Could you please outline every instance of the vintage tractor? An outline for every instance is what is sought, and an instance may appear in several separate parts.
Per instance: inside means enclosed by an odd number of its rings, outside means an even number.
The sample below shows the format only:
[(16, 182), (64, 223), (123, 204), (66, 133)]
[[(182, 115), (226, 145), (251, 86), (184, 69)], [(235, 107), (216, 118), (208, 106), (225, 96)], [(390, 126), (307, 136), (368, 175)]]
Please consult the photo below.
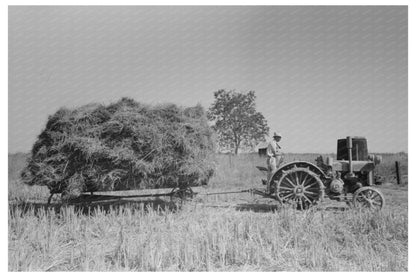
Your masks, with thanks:
[(325, 197), (333, 200), (344, 201), (356, 207), (364, 207), (368, 208), (381, 209), (385, 202), (384, 197), (381, 192), (372, 186), (376, 184), (374, 173), (375, 166), (381, 162), (381, 156), (372, 155), (368, 155), (367, 144), (367, 140), (362, 137), (346, 137), (348, 138), (338, 140), (337, 159), (328, 157), (325, 162), (321, 155), (317, 160), (317, 164), (304, 161), (296, 161), (283, 164), (275, 171), (266, 183), (267, 186), (266, 193), (283, 203), (291, 203), (302, 209), (307, 208), (319, 202)]

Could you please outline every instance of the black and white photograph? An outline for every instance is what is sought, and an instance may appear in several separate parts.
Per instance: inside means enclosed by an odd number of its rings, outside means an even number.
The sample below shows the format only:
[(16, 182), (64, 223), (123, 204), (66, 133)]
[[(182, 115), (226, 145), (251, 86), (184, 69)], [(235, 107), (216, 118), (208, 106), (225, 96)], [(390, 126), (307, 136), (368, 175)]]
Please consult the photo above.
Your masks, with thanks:
[(409, 6), (401, 5), (121, 5), (7, 5), (7, 101), (8, 202), (7, 209), (7, 271), (14, 272), (363, 272), (409, 272), (408, 215), (409, 93), (408, 60)]

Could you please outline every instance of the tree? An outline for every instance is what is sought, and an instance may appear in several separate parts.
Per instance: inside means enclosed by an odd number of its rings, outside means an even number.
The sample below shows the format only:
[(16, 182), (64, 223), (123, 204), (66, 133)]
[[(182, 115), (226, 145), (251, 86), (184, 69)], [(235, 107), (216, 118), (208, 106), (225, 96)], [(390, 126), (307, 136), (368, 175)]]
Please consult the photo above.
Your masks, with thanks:
[(250, 91), (247, 93), (238, 93), (233, 90), (231, 91), (220, 90), (214, 93), (215, 100), (209, 109), (208, 114), (208, 119), (215, 122), (214, 128), (218, 135), (219, 144), (221, 148), (234, 149), (234, 153), (237, 154), (241, 146), (252, 147), (261, 141), (265, 141), (265, 137), (269, 132), (269, 128), (265, 119), (261, 113), (256, 111), (255, 102), (256, 97), (254, 91)]

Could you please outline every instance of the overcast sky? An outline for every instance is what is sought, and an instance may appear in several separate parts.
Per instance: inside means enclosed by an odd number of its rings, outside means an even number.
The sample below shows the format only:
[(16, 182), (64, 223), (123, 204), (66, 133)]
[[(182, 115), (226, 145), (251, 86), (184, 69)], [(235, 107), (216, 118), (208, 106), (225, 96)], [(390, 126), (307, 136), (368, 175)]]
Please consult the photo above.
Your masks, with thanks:
[(318, 152), (327, 153), (336, 151), (336, 139), (350, 135), (367, 137), (370, 152), (390, 152), (407, 151), (408, 139), (408, 63), (408, 14), (407, 7), (363, 7), (250, 6), (242, 7), (96, 7), (11, 7), (9, 12), (9, 152), (29, 151), (45, 124), (48, 116), (62, 106), (74, 107), (92, 102), (108, 103), (127, 95), (140, 102), (153, 103), (170, 102), (187, 106), (199, 103), (208, 108), (213, 101), (213, 92), (219, 89), (243, 91), (256, 90), (258, 110), (264, 114), (272, 130), (283, 133), (281, 144), (285, 152)]

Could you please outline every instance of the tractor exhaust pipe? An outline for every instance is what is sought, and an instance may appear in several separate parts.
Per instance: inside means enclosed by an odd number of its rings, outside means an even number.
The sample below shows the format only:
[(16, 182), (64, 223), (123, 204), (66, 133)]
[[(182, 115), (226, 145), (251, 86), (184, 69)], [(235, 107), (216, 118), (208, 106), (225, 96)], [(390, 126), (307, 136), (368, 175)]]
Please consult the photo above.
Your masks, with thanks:
[(354, 176), (353, 172), (352, 161), (352, 139), (349, 135), (347, 138), (348, 160), (349, 160), (349, 174), (347, 175), (351, 176)]

